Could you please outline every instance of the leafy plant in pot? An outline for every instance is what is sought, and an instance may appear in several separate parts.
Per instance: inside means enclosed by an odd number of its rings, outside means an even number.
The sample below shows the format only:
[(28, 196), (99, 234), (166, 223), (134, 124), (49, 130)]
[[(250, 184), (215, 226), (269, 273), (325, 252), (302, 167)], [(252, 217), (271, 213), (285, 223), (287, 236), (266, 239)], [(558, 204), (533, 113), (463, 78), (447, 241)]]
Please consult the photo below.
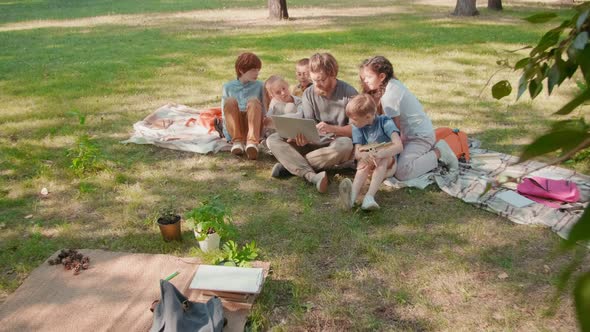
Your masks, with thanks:
[(169, 209), (165, 209), (160, 212), (160, 216), (158, 217), (157, 222), (163, 237), (165, 241), (182, 241), (181, 230), (181, 217), (173, 211)]
[(232, 223), (232, 220), (229, 211), (220, 203), (214, 199), (203, 201), (199, 207), (197, 207), (186, 213), (185, 217), (187, 222), (192, 224), (196, 238), (202, 251), (207, 252), (218, 249), (221, 237), (225, 238), (233, 236), (236, 232), (236, 230)]

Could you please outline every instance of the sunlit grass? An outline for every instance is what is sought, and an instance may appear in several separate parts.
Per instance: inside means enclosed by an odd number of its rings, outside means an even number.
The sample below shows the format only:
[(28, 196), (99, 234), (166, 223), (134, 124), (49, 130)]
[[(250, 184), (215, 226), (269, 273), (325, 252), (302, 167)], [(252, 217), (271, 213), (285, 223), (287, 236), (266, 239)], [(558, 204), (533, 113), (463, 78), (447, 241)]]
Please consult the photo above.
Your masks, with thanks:
[[(464, 19), (449, 16), (449, 4), (438, 6), (371, 1), (358, 8), (357, 2), (320, 3), (309, 1), (289, 1), (292, 22), (266, 22), (266, 9), (238, 10), (234, 7), (261, 7), (258, 1), (215, 2), (173, 1), (165, 3), (120, 1), (60, 2), (68, 11), (42, 2), (0, 2), (0, 211), (0, 298), (14, 291), (26, 276), (55, 250), (65, 247), (106, 249), (119, 251), (173, 254), (183, 256), (195, 254), (196, 241), (185, 223), (182, 243), (164, 243), (154, 222), (161, 208), (173, 205), (181, 214), (215, 194), (231, 209), (240, 231), (238, 241), (257, 240), (263, 259), (271, 262), (273, 273), (251, 314), (253, 327), (293, 330), (572, 330), (575, 324), (568, 296), (549, 316), (555, 278), (569, 257), (549, 257), (560, 240), (548, 230), (518, 225), (463, 203), (435, 189), (382, 190), (377, 197), (383, 209), (372, 214), (339, 211), (336, 195), (338, 179), (353, 172), (330, 173), (329, 195), (321, 195), (300, 179), (269, 180), (273, 157), (265, 154), (256, 163), (225, 154), (199, 155), (147, 146), (118, 144), (130, 135), (132, 124), (164, 104), (174, 102), (197, 107), (219, 105), (221, 84), (234, 77), (233, 63), (237, 54), (248, 49), (259, 54), (263, 61), (262, 78), (277, 73), (294, 83), (294, 62), (319, 51), (331, 51), (340, 62), (340, 78), (358, 86), (357, 66), (364, 58), (381, 53), (393, 61), (397, 76), (420, 98), (436, 126), (459, 127), (491, 149), (514, 154), (549, 125), (550, 114), (575, 93), (575, 85), (566, 83), (551, 97), (493, 100), (484, 84), (497, 69), (496, 60), (507, 57), (512, 63), (524, 55), (504, 53), (537, 41), (548, 25), (532, 26), (519, 20), (542, 7), (509, 7), (501, 14), (482, 11), (481, 17)], [(97, 141), (105, 167), (83, 176), (74, 175), (67, 152), (82, 133)], [(85, 125), (66, 113), (76, 109), (87, 116)], [(497, 79), (519, 80), (513, 72), (499, 72)], [(588, 173), (587, 161), (567, 166)], [(188, 12), (230, 6), (232, 11)], [(47, 199), (38, 194), (43, 187), (50, 189)], [(502, 271), (510, 276), (505, 280), (497, 277)], [(306, 14), (306, 5), (319, 7)]]

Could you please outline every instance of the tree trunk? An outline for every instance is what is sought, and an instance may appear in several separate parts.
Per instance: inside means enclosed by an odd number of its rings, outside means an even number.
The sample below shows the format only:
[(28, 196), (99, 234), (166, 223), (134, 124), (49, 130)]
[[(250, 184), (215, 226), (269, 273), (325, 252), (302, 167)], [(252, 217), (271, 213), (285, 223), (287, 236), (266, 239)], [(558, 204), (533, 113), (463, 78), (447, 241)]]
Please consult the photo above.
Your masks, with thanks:
[(287, 19), (289, 18), (287, 6), (287, 0), (268, 0), (269, 16), (270, 19), (277, 20)]
[(503, 9), (502, 6), (502, 0), (488, 0), (488, 6), (487, 8), (491, 10), (501, 11)]
[(476, 8), (476, 0), (457, 0), (456, 7), (453, 13), (453, 15), (460, 16), (472, 16), (479, 15), (479, 13)]

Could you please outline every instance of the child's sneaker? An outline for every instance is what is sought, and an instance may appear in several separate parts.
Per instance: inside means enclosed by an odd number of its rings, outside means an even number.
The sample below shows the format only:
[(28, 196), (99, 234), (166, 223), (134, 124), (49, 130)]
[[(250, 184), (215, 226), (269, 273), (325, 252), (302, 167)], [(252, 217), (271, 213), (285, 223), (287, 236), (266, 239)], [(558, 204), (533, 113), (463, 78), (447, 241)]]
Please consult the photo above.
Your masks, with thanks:
[(234, 143), (231, 149), (231, 153), (235, 155), (242, 155), (244, 152), (244, 148), (243, 143), (239, 142), (235, 142), (237, 143)]
[(246, 152), (248, 159), (252, 160), (256, 160), (258, 155), (258, 148), (256, 144), (249, 143), (251, 144), (247, 144), (246, 148)]
[(435, 148), (439, 149), (440, 155), (439, 160), (444, 164), (449, 167), (449, 171), (453, 171), (458, 170), (458, 160), (454, 152), (444, 140), (440, 140), (435, 144)]
[(354, 203), (353, 199), (352, 198), (352, 182), (350, 179), (346, 178), (340, 182), (339, 189), (339, 198), (342, 206), (345, 210), (349, 210), (353, 207)]
[(361, 207), (361, 209), (369, 211), (377, 210), (381, 207), (375, 202), (374, 197), (369, 195), (365, 195)]

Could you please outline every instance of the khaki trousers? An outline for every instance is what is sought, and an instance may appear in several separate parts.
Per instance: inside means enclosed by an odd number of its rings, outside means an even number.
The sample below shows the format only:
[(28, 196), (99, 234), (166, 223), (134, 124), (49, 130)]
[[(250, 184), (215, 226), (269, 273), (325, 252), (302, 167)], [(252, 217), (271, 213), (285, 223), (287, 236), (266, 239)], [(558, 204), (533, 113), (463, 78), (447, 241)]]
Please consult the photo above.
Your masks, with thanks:
[(409, 137), (403, 141), (403, 150), (399, 156), (397, 169), (395, 176), (398, 180), (403, 181), (415, 178), (428, 172), (437, 167), (438, 161), (434, 151), (435, 137)]
[(353, 145), (351, 139), (347, 137), (339, 137), (335, 139), (328, 144), (321, 146), (309, 144), (303, 147), (299, 147), (294, 143), (288, 143), (276, 133), (267, 138), (267, 144), (272, 153), (275, 157), (289, 172), (300, 177), (304, 177), (306, 173), (334, 168), (334, 166), (344, 163), (352, 158)]
[(262, 125), (262, 105), (260, 101), (256, 99), (250, 99), (247, 104), (246, 111), (240, 112), (236, 98), (227, 98), (225, 102), (223, 111), (225, 119), (225, 123), (227, 130), (231, 137), (234, 144), (240, 142), (250, 144), (258, 144), (260, 140)]

